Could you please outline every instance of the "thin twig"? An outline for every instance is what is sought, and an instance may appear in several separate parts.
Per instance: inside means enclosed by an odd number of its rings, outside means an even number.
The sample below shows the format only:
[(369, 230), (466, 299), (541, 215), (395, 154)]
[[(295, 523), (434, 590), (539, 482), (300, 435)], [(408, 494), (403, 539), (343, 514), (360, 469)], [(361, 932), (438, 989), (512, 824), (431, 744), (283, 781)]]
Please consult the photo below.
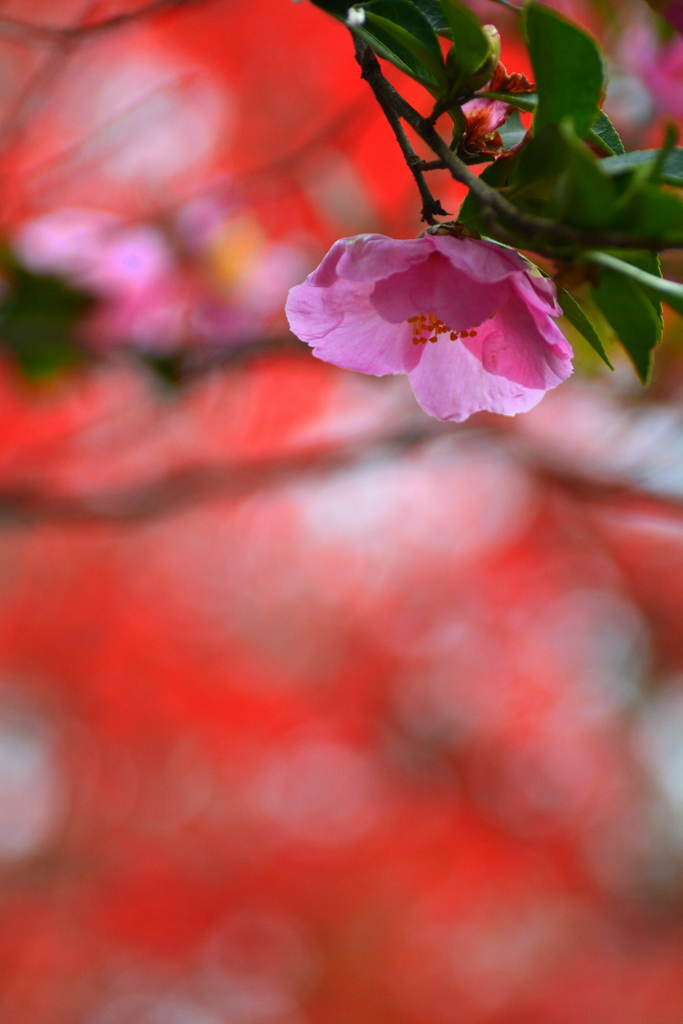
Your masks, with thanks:
[(443, 160), (437, 159), (438, 160), (426, 161), (420, 161), (419, 169), (424, 172), (429, 172), (429, 171), (446, 169), (447, 166)]
[(683, 239), (669, 241), (665, 246), (658, 240), (650, 238), (638, 238), (624, 232), (589, 232), (545, 218), (526, 213), (514, 205), (504, 196), (473, 173), (466, 164), (455, 155), (430, 122), (409, 104), (385, 78), (377, 59), (368, 45), (361, 41), (358, 45), (360, 50), (364, 79), (368, 82), (383, 110), (389, 108), (409, 125), (436, 155), (455, 180), (465, 185), (479, 201), (483, 209), (492, 211), (496, 218), (510, 226), (528, 242), (538, 236), (555, 239), (566, 247), (642, 249), (656, 251), (667, 249), (683, 249)]
[[(421, 195), (422, 201), (422, 220), (431, 225), (437, 224), (435, 217), (440, 216), (448, 216), (448, 212), (444, 210), (439, 200), (435, 199), (428, 186), (421, 167), (423, 161), (415, 151), (402, 126), (400, 117), (392, 105), (382, 96), (376, 93), (378, 101), (392, 129), (404, 156), (407, 165), (412, 173)], [(362, 77), (366, 78), (364, 65), (367, 59), (367, 54), (373, 56), (371, 50), (354, 35), (354, 40), (356, 59), (361, 67)]]
[[(55, 40), (42, 63), (20, 92), (9, 112), (0, 124), (0, 152), (8, 149), (10, 145), (15, 144), (31, 119), (51, 95), (54, 87), (78, 49), (78, 38)], [(87, 0), (72, 28), (78, 28), (89, 14), (97, 0)]]

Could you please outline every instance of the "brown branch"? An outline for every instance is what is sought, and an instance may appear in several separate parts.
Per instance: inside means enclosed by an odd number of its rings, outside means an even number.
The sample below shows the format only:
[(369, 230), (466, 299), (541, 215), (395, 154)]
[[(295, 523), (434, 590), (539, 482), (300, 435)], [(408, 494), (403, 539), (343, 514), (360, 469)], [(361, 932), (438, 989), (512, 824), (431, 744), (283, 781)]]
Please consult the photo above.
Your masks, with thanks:
[(367, 44), (359, 42), (358, 47), (362, 55), (363, 78), (367, 81), (383, 110), (389, 107), (399, 117), (406, 122), (429, 147), (455, 180), (465, 185), (479, 201), (490, 222), (500, 221), (525, 239), (526, 247), (541, 252), (533, 240), (540, 238), (553, 239), (569, 248), (598, 248), (639, 249), (658, 251), (665, 249), (683, 249), (683, 238), (663, 246), (659, 240), (635, 237), (624, 232), (595, 232), (585, 231), (522, 211), (497, 190), (483, 181), (461, 160), (455, 155), (430, 122), (409, 104), (386, 79), (376, 57)]
[(240, 462), (199, 465), (180, 470), (160, 481), (87, 497), (53, 496), (37, 489), (0, 489), (0, 526), (27, 525), (36, 523), (91, 524), (133, 524), (208, 500), (240, 499), (252, 493), (341, 470), (364, 461), (370, 456), (379, 459), (393, 458), (397, 454), (417, 447), (433, 438), (453, 431), (452, 425), (417, 415), (384, 436), (366, 438), (333, 447)]
[(35, 488), (0, 488), (0, 529), (45, 524), (69, 526), (94, 525), (131, 526), (208, 501), (229, 499), (236, 500), (305, 480), (315, 480), (365, 462), (370, 458), (383, 461), (397, 458), (435, 439), (455, 435), (477, 439), (488, 435), (508, 446), (512, 456), (528, 467), (539, 481), (561, 487), (582, 500), (622, 500), (647, 495), (655, 498), (660, 505), (681, 513), (683, 503), (679, 497), (661, 494), (628, 479), (598, 480), (574, 467), (564, 466), (542, 456), (533, 446), (517, 436), (510, 436), (510, 426), (496, 424), (494, 416), (481, 420), (476, 429), (462, 430), (453, 424), (440, 422), (418, 414), (407, 418), (402, 425), (384, 435), (362, 438), (345, 444), (239, 462), (196, 465), (171, 473), (162, 480), (86, 497), (55, 496)]
[[(422, 166), (423, 162), (412, 146), (402, 126), (400, 117), (391, 103), (387, 101), (386, 96), (376, 93), (377, 99), (392, 129), (404, 156), (407, 165), (411, 171), (419, 190), (422, 200), (422, 220), (431, 225), (437, 224), (436, 216), (449, 216), (441, 204), (432, 194), (424, 177)], [(354, 34), (354, 42), (356, 59), (361, 68), (361, 77), (369, 81), (366, 74), (366, 65), (371, 57), (377, 63), (369, 47), (363, 43)]]
[(57, 43), (68, 43), (120, 28), (135, 22), (149, 17), (196, 3), (201, 0), (153, 0), (138, 9), (121, 13), (89, 24), (72, 26), (62, 26), (29, 22), (7, 16), (0, 16), (0, 33), (17, 38)]

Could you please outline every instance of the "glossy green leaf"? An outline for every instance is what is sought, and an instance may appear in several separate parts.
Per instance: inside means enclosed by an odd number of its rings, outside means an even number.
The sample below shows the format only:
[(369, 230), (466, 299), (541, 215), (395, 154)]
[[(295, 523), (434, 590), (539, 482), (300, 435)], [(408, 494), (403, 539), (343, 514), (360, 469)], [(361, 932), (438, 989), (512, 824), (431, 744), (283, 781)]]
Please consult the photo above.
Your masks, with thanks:
[(608, 357), (601, 340), (595, 328), (585, 312), (574, 297), (564, 288), (558, 286), (558, 302), (566, 318), (574, 327), (589, 343), (603, 361), (610, 369), (614, 369)]
[[(625, 151), (622, 140), (608, 116), (600, 109), (598, 115), (588, 135), (588, 138), (601, 144), (605, 151), (610, 154), (624, 154)], [(597, 136), (597, 140), (593, 139), (593, 136)]]
[(412, 0), (415, 4), (422, 12), (426, 16), (433, 28), (438, 34), (450, 37), (450, 29), (446, 20), (439, 0)]
[[(602, 161), (603, 171), (612, 176), (617, 176), (651, 163), (654, 168), (659, 150), (651, 149), (635, 151), (607, 158)], [(683, 147), (674, 147), (664, 160), (660, 175), (661, 180), (665, 183), (683, 188)]]
[(410, 75), (421, 81), (429, 81), (441, 87), (446, 87), (444, 60), (438, 38), (428, 19), (411, 0), (373, 0), (362, 8), (365, 12), (365, 24), (353, 29), (384, 57), (403, 69), (407, 67)]
[(600, 285), (593, 288), (593, 298), (629, 355), (641, 380), (646, 384), (650, 377), (654, 347), (660, 342), (662, 333), (662, 324), (652, 303), (641, 286), (633, 277), (611, 268), (602, 263)]
[(491, 43), (478, 17), (459, 0), (441, 0), (441, 5), (453, 42), (453, 50), (458, 70), (458, 80), (464, 82), (483, 65), (489, 56)]
[(528, 43), (539, 100), (535, 118), (534, 131), (539, 131), (551, 123), (558, 124), (571, 117), (577, 136), (583, 138), (595, 123), (604, 90), (605, 76), (601, 52), (596, 42), (583, 30), (550, 8), (533, 0), (524, 7), (522, 18), (523, 29)]

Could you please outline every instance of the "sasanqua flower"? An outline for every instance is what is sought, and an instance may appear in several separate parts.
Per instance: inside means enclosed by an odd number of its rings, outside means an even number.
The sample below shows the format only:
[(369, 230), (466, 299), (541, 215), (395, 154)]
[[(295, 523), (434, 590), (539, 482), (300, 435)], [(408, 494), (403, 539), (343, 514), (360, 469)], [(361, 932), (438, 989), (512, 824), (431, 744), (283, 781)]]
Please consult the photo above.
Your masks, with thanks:
[(449, 233), (428, 233), (415, 240), (395, 240), (375, 233), (338, 240), (316, 270), (302, 284), (290, 289), (286, 309), (292, 332), (311, 346), (316, 357), (347, 369), (378, 375), (407, 373), (417, 398), (424, 410), (439, 419), (461, 421), (480, 409), (510, 415), (530, 409), (552, 388), (570, 376), (572, 349), (552, 318), (561, 315), (553, 282), (541, 276), (518, 253), (489, 241), (457, 237)]

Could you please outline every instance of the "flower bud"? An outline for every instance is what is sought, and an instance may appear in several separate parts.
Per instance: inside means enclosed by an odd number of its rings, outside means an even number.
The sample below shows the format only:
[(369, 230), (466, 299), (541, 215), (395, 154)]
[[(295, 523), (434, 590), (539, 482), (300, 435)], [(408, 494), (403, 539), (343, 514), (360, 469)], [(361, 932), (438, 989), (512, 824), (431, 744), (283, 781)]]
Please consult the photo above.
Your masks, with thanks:
[(489, 40), (489, 53), (480, 66), (463, 81), (460, 77), (461, 71), (455, 47), (451, 47), (446, 58), (446, 66), (448, 75), (459, 95), (469, 95), (487, 83), (491, 78), (500, 59), (501, 47), (500, 34), (494, 25), (484, 25), (483, 30)]

